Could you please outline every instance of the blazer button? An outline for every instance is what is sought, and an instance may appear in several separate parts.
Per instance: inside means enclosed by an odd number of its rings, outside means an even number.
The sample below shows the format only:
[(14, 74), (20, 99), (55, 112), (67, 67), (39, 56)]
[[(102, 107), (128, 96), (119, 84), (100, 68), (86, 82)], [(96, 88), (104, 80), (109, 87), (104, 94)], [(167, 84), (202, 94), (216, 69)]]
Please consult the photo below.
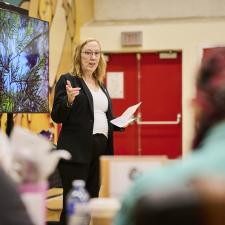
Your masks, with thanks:
[(90, 120), (91, 124), (93, 121), (91, 118)]

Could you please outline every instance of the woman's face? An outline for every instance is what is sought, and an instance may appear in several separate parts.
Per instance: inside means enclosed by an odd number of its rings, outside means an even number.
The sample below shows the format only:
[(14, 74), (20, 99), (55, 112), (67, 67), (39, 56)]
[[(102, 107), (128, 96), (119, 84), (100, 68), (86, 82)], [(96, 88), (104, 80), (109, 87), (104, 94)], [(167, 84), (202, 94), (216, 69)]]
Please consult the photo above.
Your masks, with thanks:
[(93, 73), (96, 69), (98, 66), (98, 65), (100, 58), (101, 50), (99, 44), (95, 41), (91, 41), (84, 45), (81, 51), (81, 62), (82, 72), (83, 70), (84, 74), (86, 73)]

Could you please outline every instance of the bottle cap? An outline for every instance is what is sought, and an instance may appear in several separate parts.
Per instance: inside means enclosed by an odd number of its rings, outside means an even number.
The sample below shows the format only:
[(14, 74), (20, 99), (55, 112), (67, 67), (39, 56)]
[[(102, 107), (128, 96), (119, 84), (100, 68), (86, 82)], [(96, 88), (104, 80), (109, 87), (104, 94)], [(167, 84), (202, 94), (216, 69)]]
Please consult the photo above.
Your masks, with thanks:
[(85, 185), (85, 181), (80, 179), (81, 180), (74, 180), (72, 183), (73, 186), (80, 186), (84, 187)]

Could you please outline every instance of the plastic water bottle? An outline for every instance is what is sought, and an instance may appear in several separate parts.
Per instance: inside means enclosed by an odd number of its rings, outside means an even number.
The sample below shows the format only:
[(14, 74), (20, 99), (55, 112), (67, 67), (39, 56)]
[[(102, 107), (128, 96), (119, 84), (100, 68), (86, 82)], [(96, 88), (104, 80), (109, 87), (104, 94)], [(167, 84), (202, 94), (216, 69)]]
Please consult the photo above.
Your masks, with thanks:
[(90, 196), (89, 198), (89, 194), (85, 188), (85, 181), (83, 180), (74, 180), (72, 184), (72, 188), (70, 192), (68, 193), (66, 207), (68, 225), (88, 225), (90, 221), (89, 211), (88, 207)]

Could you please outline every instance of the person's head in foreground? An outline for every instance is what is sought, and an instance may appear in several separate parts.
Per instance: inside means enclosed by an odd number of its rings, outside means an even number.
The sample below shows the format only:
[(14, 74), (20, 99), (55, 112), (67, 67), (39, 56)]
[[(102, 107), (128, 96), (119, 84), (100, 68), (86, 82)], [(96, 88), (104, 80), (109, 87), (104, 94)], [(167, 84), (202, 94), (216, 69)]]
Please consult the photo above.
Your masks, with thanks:
[(210, 127), (214, 126), (217, 123), (225, 118), (225, 48), (218, 48), (206, 57), (203, 61), (201, 66), (199, 72), (197, 79), (196, 86), (197, 93), (193, 103), (195, 110), (197, 124), (196, 125), (196, 135), (193, 144), (194, 149), (199, 146), (201, 141), (204, 137)]
[(206, 177), (202, 176), (203, 177), (197, 177), (188, 184), (178, 184), (180, 185), (172, 184), (166, 188), (162, 187), (139, 198), (134, 207), (132, 212), (133, 216), (132, 220), (134, 225), (183, 225), (219, 225), (224, 224), (225, 218), (225, 181), (224, 177), (210, 176)]

